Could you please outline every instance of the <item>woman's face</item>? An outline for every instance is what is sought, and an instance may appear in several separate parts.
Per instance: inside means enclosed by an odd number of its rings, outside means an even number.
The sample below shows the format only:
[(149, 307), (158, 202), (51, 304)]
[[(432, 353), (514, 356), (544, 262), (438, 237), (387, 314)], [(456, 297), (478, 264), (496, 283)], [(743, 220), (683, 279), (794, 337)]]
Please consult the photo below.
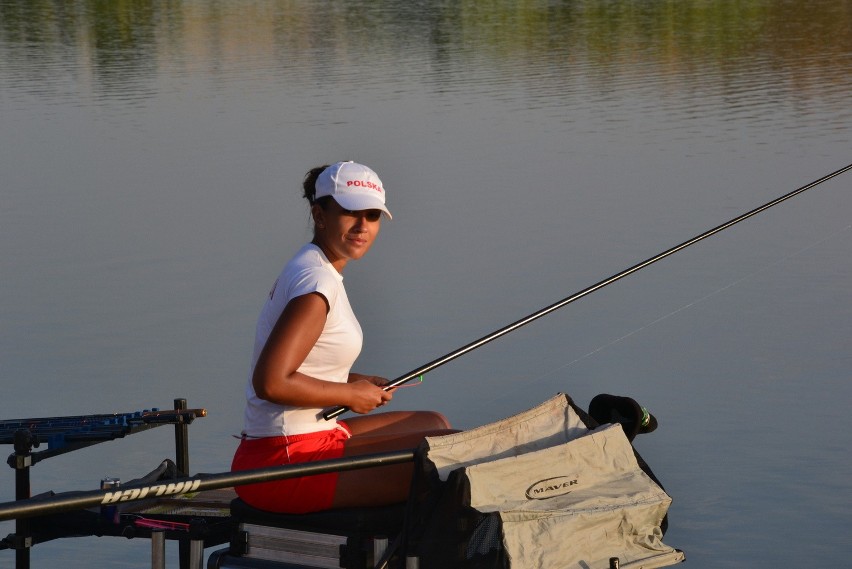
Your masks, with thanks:
[(376, 209), (353, 211), (344, 209), (335, 201), (331, 198), (324, 209), (319, 205), (314, 205), (312, 211), (316, 227), (316, 244), (321, 248), (335, 268), (340, 272), (349, 260), (357, 260), (364, 256), (370, 248), (379, 232), (381, 221), (381, 211)]

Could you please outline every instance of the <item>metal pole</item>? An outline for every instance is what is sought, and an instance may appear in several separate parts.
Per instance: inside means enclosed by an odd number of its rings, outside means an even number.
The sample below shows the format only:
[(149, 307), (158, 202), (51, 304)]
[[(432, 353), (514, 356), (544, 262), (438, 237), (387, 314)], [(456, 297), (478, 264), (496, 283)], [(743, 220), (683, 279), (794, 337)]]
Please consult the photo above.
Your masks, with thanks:
[[(23, 501), (31, 498), (30, 469), (32, 462), (31, 452), (33, 445), (33, 438), (31, 432), (25, 428), (14, 432), (14, 455), (9, 459), (14, 461), (16, 489), (16, 501)], [(16, 569), (30, 569), (30, 551), (32, 544), (32, 538), (29, 520), (17, 519), (15, 532), (16, 564)]]
[(151, 565), (152, 569), (165, 569), (165, 534), (164, 530), (153, 530), (151, 533)]
[[(176, 467), (180, 476), (189, 476), (189, 460), (188, 437), (188, 424), (184, 421), (178, 421), (175, 425)], [(180, 398), (174, 400), (174, 407), (175, 411), (187, 410), (187, 400)]]
[(306, 463), (262, 468), (243, 471), (201, 475), (162, 482), (150, 485), (142, 484), (124, 485), (112, 491), (99, 490), (66, 492), (49, 497), (0, 503), (0, 520), (18, 519), (66, 511), (183, 494), (325, 473), (338, 472), (410, 462), (414, 459), (415, 449), (402, 450)]
[(204, 541), (199, 539), (193, 539), (190, 543), (189, 569), (203, 569), (203, 559)]
[[(184, 421), (180, 421), (174, 424), (175, 434), (175, 450), (177, 474), (181, 477), (189, 476), (188, 424)], [(189, 569), (190, 555), (188, 544), (183, 540), (178, 541), (178, 549), (179, 565), (180, 569)], [(187, 409), (187, 400), (183, 398), (176, 398), (174, 401), (174, 410), (177, 412)]]
[(373, 539), (373, 555), (371, 563), (374, 567), (379, 568), (379, 564), (383, 558), (388, 548), (389, 542), (388, 538), (385, 536), (375, 536)]

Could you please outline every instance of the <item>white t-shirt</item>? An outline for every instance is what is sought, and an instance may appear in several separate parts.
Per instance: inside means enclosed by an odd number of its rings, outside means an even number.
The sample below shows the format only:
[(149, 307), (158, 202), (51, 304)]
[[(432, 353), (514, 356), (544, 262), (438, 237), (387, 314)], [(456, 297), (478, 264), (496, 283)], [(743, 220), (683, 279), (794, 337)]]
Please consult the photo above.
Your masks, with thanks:
[(320, 248), (308, 243), (285, 266), (271, 291), (257, 321), (254, 353), (246, 391), (247, 404), (245, 409), (243, 434), (250, 437), (263, 437), (302, 434), (336, 428), (336, 419), (326, 421), (321, 415), (322, 408), (304, 408), (277, 404), (258, 398), (252, 384), (252, 375), (263, 347), (288, 302), (297, 297), (315, 292), (322, 294), (329, 306), (326, 323), (317, 342), (297, 371), (314, 378), (341, 383), (347, 382), (350, 370), (361, 350), (363, 337), (361, 328), (350, 306), (343, 283), (343, 277), (330, 263)]

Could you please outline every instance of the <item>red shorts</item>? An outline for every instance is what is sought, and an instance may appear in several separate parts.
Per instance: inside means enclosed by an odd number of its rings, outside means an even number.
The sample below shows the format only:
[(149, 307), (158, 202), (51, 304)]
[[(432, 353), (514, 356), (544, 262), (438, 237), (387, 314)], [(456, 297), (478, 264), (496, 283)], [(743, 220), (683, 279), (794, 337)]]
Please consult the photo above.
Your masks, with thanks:
[[(346, 424), (338, 421), (338, 427), (330, 430), (300, 435), (242, 439), (233, 459), (231, 470), (235, 471), (338, 458), (342, 457), (344, 441), (352, 436)], [(238, 496), (249, 505), (267, 511), (286, 513), (305, 513), (332, 508), (338, 473), (329, 473), (235, 487)]]

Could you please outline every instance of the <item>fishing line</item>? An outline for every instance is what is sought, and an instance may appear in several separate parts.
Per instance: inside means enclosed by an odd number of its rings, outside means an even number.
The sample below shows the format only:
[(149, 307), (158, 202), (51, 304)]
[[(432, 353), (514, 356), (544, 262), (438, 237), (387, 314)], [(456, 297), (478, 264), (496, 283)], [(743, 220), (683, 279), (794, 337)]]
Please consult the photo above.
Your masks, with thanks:
[[(384, 388), (388, 390), (405, 383), (515, 330), (531, 322), (624, 278), (688, 247), (806, 191), (851, 169), (852, 163), (844, 167), (736, 217), (671, 248), (651, 257), (542, 309), (451, 352), (389, 382)], [(328, 421), (349, 410), (347, 407), (337, 406), (323, 412), (322, 417)]]
[(504, 394), (480, 403), (489, 404), (503, 398), (513, 392), (528, 388), (530, 384), (538, 383), (545, 378), (599, 353), (681, 312), (689, 309), (713, 297), (779, 265), (803, 254), (836, 238), (841, 234), (852, 228), (851, 224), (795, 252), (780, 258), (702, 297), (692, 301), (662, 316), (592, 350), (587, 353), (527, 380), (523, 380), (523, 385), (519, 385), (513, 388), (507, 388)]

